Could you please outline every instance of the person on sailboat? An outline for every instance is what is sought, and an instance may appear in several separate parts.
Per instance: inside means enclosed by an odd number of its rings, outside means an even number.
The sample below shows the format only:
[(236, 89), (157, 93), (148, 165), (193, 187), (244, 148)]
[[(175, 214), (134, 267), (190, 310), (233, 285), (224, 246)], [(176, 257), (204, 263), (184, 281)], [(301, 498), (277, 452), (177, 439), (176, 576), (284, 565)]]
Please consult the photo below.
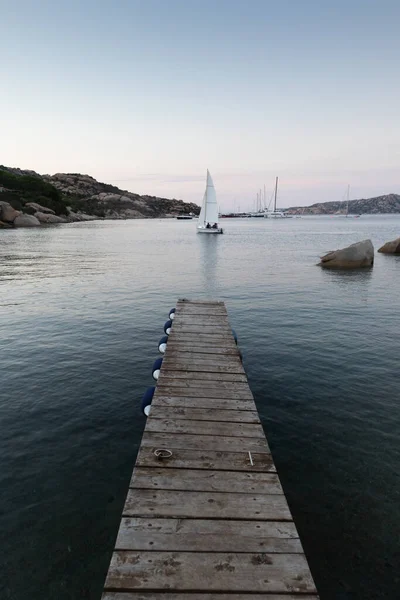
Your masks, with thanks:
[(214, 223), (212, 227), (213, 229), (217, 229), (218, 228), (217, 223)]
[(206, 228), (209, 229), (211, 228), (211, 226), (209, 222), (207, 222)]

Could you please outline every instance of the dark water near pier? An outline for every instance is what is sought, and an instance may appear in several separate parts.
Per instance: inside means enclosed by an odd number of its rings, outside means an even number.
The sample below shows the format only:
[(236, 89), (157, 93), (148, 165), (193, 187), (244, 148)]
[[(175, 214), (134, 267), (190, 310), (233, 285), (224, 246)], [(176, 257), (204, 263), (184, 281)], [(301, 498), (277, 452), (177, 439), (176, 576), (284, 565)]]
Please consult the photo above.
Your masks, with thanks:
[(244, 357), (245, 365), (262, 419), (322, 600), (399, 599), (400, 557), (400, 400), (398, 368), (400, 353), (400, 258), (376, 255), (374, 270), (354, 273), (325, 272), (314, 266), (321, 253), (371, 236), (376, 248), (400, 234), (400, 217), (364, 217), (360, 219), (308, 218), (274, 221), (261, 220), (225, 221), (226, 236), (196, 236), (194, 221), (141, 221), (77, 224), (49, 229), (4, 231), (0, 236), (0, 369), (0, 600), (99, 600), (144, 422), (139, 403), (145, 387), (152, 384), (150, 371), (166, 316), (178, 297), (225, 299)]

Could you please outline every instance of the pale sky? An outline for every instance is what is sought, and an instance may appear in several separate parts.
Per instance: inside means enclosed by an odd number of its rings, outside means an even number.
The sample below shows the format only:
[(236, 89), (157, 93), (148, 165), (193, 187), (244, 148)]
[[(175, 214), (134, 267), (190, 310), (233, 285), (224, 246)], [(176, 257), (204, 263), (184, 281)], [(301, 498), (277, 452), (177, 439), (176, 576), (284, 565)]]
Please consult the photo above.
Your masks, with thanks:
[(282, 207), (343, 199), (347, 184), (351, 184), (351, 197), (368, 197), (391, 192), (400, 193), (400, 4), (399, 0), (135, 0), (0, 0), (0, 164), (33, 169), (41, 173), (81, 172), (137, 193), (175, 197), (201, 204), (207, 167), (211, 171), (222, 210), (251, 207), (258, 189), (266, 185), (268, 199), (272, 191), (276, 174), (280, 177), (279, 202)]

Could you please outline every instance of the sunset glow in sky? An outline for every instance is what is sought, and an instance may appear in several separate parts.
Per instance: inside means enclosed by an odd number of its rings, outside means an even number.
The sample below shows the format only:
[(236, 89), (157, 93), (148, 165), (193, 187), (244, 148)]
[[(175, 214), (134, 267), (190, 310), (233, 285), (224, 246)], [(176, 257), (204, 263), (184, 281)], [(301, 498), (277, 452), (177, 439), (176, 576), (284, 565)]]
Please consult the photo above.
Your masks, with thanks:
[(266, 183), (268, 200), (277, 174), (280, 179), (280, 205), (284, 207), (331, 200), (342, 200), (349, 183), (352, 197), (368, 197), (391, 192), (400, 193), (400, 45), (399, 40), (400, 2), (389, 0), (337, 0), (333, 3), (314, 0), (136, 0), (96, 1), (0, 0), (0, 49), (2, 60), (0, 83), (0, 164), (33, 169), (41, 173), (81, 172), (134, 192), (181, 198), (201, 203), (207, 167), (211, 170), (222, 209), (251, 208), (258, 189)]

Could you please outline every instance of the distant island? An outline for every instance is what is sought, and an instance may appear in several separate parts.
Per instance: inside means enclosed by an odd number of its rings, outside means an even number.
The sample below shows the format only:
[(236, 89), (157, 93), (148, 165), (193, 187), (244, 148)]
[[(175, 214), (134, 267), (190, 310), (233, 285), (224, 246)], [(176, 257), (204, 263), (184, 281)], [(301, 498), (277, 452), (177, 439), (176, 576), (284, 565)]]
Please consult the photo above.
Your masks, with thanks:
[[(400, 194), (391, 194), (365, 199), (350, 200), (348, 206), (348, 214), (371, 214), (400, 213)], [(347, 206), (347, 201), (337, 202), (332, 202), (316, 203), (307, 207), (294, 207), (288, 208), (285, 212), (294, 215), (323, 215), (346, 214)]]
[(74, 173), (58, 173), (54, 175), (40, 175), (34, 171), (8, 167), (0, 164), (0, 226), (28, 226), (44, 224), (91, 220), (99, 218), (110, 219), (162, 218), (193, 214), (198, 215), (201, 208), (193, 203), (187, 203), (182, 200), (162, 198), (148, 195), (141, 195), (122, 190), (115, 186), (99, 182), (90, 176)]

